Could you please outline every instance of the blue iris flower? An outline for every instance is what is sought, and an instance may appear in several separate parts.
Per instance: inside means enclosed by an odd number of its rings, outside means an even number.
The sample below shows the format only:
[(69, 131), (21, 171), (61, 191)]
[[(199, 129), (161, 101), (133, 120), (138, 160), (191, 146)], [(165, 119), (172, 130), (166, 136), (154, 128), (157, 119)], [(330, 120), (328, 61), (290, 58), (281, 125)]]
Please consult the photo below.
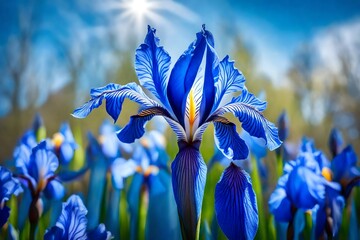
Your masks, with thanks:
[(71, 195), (68, 199), (66, 203), (63, 203), (62, 210), (61, 214), (58, 219), (55, 226), (54, 226), (45, 233), (44, 240), (63, 240), (67, 239), (72, 240), (88, 239), (93, 240), (106, 240), (111, 239), (111, 232), (106, 231), (105, 227), (102, 223), (96, 228), (88, 232), (87, 231), (87, 217), (86, 219), (87, 210), (80, 197), (76, 195)]
[(59, 165), (58, 160), (56, 156), (50, 149), (48, 140), (44, 140), (32, 149), (30, 154), (28, 147), (23, 144), (18, 147), (15, 154), (15, 162), (17, 170), (18, 176), (22, 181), (27, 188), (29, 188), (33, 196), (39, 196), (43, 192), (47, 198), (52, 198), (59, 199), (63, 197), (65, 190), (61, 183), (56, 177), (55, 171), (56, 171)]
[(168, 157), (165, 151), (166, 141), (164, 136), (159, 131), (150, 131), (143, 136), (140, 140), (136, 142), (134, 152), (131, 159), (124, 161), (115, 160), (117, 166), (113, 170), (113, 175), (122, 175), (126, 172), (127, 176), (132, 175), (132, 181), (127, 194), (131, 220), (131, 239), (138, 239), (139, 204), (142, 200), (147, 210), (146, 233), (146, 238), (151, 239), (158, 239), (165, 238), (178, 239), (180, 236), (180, 230), (178, 222), (176, 218), (177, 214), (175, 202), (172, 195), (171, 179), (170, 172), (167, 165)]
[(59, 132), (55, 133), (52, 139), (53, 147), (53, 149), (59, 160), (61, 165), (68, 165), (73, 158), (77, 145), (73, 136), (72, 132), (68, 123), (63, 123), (60, 127), (60, 128)]
[(6, 206), (6, 202), (10, 200), (11, 196), (14, 195), (16, 196), (23, 191), (21, 187), (20, 183), (17, 179), (13, 177), (11, 172), (9, 170), (2, 166), (0, 166), (0, 230), (2, 227), (7, 221), (10, 215), (10, 208)]
[[(229, 158), (235, 160), (247, 159), (249, 149), (236, 131), (236, 125), (222, 115), (229, 112), (234, 114), (242, 124), (242, 128), (253, 136), (264, 139), (270, 151), (282, 144), (278, 137), (277, 128), (264, 117), (262, 113), (266, 107), (266, 102), (259, 100), (244, 87), (245, 79), (241, 72), (234, 67), (234, 62), (230, 61), (227, 55), (221, 62), (215, 52), (213, 35), (203, 27), (202, 31), (196, 34), (196, 39), (180, 57), (170, 73), (170, 56), (159, 44), (159, 40), (155, 35), (155, 29), (149, 27), (144, 43), (136, 50), (135, 61), (135, 69), (141, 85), (150, 93), (151, 97), (147, 96), (139, 85), (135, 83), (120, 85), (111, 83), (104, 87), (92, 89), (90, 93), (91, 99), (73, 112), (73, 116), (83, 118), (90, 114), (93, 109), (98, 108), (106, 99), (106, 109), (109, 115), (116, 121), (121, 111), (123, 102), (127, 98), (141, 105), (139, 113), (131, 117), (129, 123), (116, 134), (122, 142), (131, 143), (145, 133), (144, 124), (155, 116), (163, 116), (177, 135), (179, 151), (172, 164), (172, 179), (174, 194), (177, 205), (184, 238), (195, 239), (197, 235), (206, 179), (207, 168), (199, 149), (203, 133), (209, 124), (213, 123), (215, 127), (215, 141), (219, 149)], [(246, 189), (245, 178), (235, 178), (243, 183), (236, 191), (227, 194), (237, 194), (232, 201), (238, 201), (234, 206), (241, 206), (243, 193)], [(226, 96), (237, 92), (242, 94), (228, 101)], [(222, 188), (229, 182), (225, 178), (232, 175), (224, 174)], [(228, 227), (229, 231), (236, 231), (240, 229)], [(231, 225), (238, 224), (234, 221), (225, 223)], [(225, 232), (229, 237), (234, 234)], [(231, 210), (231, 214), (240, 212)], [(240, 170), (236, 174), (244, 174)], [(240, 220), (245, 215), (239, 215)]]
[[(323, 235), (325, 228), (333, 230), (329, 235), (334, 236), (337, 232), (341, 222), (341, 213), (344, 206), (344, 199), (340, 196), (341, 190), (340, 185), (332, 181), (331, 176), (330, 163), (322, 152), (316, 149), (312, 140), (304, 138), (301, 146), (301, 150), (298, 156), (295, 160), (289, 161), (284, 165), (284, 175), (279, 180), (276, 188), (270, 197), (269, 204), (270, 211), (278, 222), (293, 222), (296, 214), (296, 210), (306, 211), (310, 210), (314, 212), (314, 216), (315, 234), (317, 238)], [(332, 222), (331, 228), (327, 227), (330, 218)]]
[[(88, 227), (93, 228), (99, 224), (101, 205), (103, 199), (107, 199), (98, 195), (109, 196), (109, 202), (107, 210), (107, 215), (106, 224), (116, 238), (119, 238), (120, 231), (119, 226), (119, 204), (121, 196), (121, 191), (124, 186), (124, 179), (131, 175), (127, 169), (122, 163), (127, 163), (126, 159), (132, 152), (132, 146), (129, 144), (119, 142), (115, 133), (117, 129), (108, 121), (104, 121), (99, 129), (99, 135), (96, 139), (92, 134), (88, 133), (89, 144), (87, 148), (87, 159), (90, 170), (90, 178), (88, 195), (87, 200), (87, 206), (89, 206), (89, 218)], [(109, 193), (105, 191), (107, 182), (107, 174), (111, 174), (111, 179), (112, 187)], [(113, 172), (119, 166), (121, 166), (119, 170), (115, 175)]]

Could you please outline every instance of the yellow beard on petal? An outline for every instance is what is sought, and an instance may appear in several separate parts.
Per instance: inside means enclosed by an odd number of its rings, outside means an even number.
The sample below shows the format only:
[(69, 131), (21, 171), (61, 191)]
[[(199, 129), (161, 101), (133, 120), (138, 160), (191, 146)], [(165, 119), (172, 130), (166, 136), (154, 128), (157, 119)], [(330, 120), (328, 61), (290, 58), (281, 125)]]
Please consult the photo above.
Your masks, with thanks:
[(192, 129), (195, 121), (195, 113), (196, 109), (195, 108), (195, 104), (193, 91), (192, 88), (189, 94), (189, 121), (190, 129), (190, 133), (192, 133)]
[(55, 149), (59, 149), (64, 140), (64, 138), (63, 134), (59, 133), (55, 133), (53, 136), (52, 142), (53, 142)]

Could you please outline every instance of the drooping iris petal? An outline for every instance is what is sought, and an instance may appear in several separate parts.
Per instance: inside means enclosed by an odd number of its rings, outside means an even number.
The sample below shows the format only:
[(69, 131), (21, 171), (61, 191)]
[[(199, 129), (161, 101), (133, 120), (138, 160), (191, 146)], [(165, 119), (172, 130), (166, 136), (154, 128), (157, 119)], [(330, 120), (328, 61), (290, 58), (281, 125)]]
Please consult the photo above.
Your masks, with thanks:
[(65, 204), (64, 202), (62, 212), (57, 221), (56, 224), (57, 227), (63, 230), (63, 237), (66, 237), (68, 239), (87, 239), (86, 230), (87, 220), (86, 218), (87, 210), (80, 197), (76, 195), (71, 195)]
[(140, 83), (143, 87), (147, 89), (167, 107), (169, 107), (169, 105), (166, 93), (168, 81), (168, 75), (170, 63), (171, 58), (167, 52), (163, 48), (159, 46), (159, 39), (155, 35), (156, 30), (148, 26), (148, 31), (143, 45), (142, 43), (136, 51), (135, 58), (135, 69)]
[(339, 182), (343, 185), (346, 185), (352, 178), (356, 176), (360, 176), (360, 172), (356, 166), (357, 158), (357, 156), (352, 146), (350, 145), (349, 145), (331, 161), (331, 168), (333, 172), (333, 180), (337, 182)]
[(237, 69), (234, 66), (234, 61), (230, 61), (228, 55), (220, 62), (219, 67), (219, 77), (217, 82), (215, 82), (216, 91), (214, 104), (213, 109), (214, 112), (218, 107), (220, 103), (224, 96), (230, 93), (239, 91), (243, 89), (244, 87), (245, 82), (245, 78), (241, 72)]
[(143, 110), (138, 114), (133, 116), (131, 116), (129, 123), (117, 133), (119, 140), (125, 143), (131, 143), (135, 141), (135, 139), (142, 137), (145, 132), (145, 124), (156, 115), (167, 116), (169, 116), (169, 114), (164, 108), (158, 107), (153, 107), (155, 108), (150, 108)]
[(13, 194), (16, 196), (24, 190), (21, 187), (20, 183), (17, 179), (13, 177), (11, 172), (7, 169), (4, 167), (0, 166), (0, 209), (2, 204), (6, 201), (8, 201)]
[[(214, 82), (218, 79), (218, 60), (213, 48), (214, 44), (213, 35), (204, 29), (202, 32), (197, 33), (197, 38), (177, 61), (171, 73), (167, 90), (167, 95), (171, 106), (178, 120), (182, 126), (185, 126), (184, 118), (186, 111), (186, 105), (193, 106), (186, 103), (189, 102), (196, 105), (191, 112), (188, 112), (190, 120), (195, 112), (198, 112), (199, 121), (202, 122), (207, 118), (212, 108), (215, 94)], [(197, 98), (197, 104), (194, 103), (195, 99), (191, 98)], [(194, 88), (192, 95), (190, 91)]]
[(262, 102), (253, 95), (245, 90), (244, 89), (239, 97), (235, 98), (229, 103), (221, 108), (214, 113), (221, 115), (227, 112), (232, 112), (239, 120), (242, 124), (242, 127), (251, 135), (255, 137), (261, 138), (265, 140), (268, 148), (273, 151), (277, 147), (282, 143), (278, 137), (278, 131), (274, 124), (270, 122), (262, 115), (262, 111), (266, 108), (266, 102)]
[(270, 197), (269, 202), (269, 207), (270, 211), (274, 216), (276, 221), (283, 222), (289, 222), (293, 217), (292, 213), (291, 212), (291, 203), (289, 199), (287, 197), (285, 189), (279, 186), (273, 191), (273, 192)]
[(199, 222), (206, 179), (207, 167), (198, 149), (190, 145), (190, 146), (179, 147), (180, 149), (171, 166), (172, 170), (172, 180), (175, 199), (177, 204), (181, 227), (186, 230), (182, 232), (189, 235), (182, 237), (185, 239), (195, 239), (197, 235), (197, 227), (200, 225)]
[(111, 233), (108, 230), (107, 232), (104, 224), (98, 224), (100, 225), (96, 228), (90, 231), (87, 235), (87, 239), (90, 240), (108, 240), (112, 239)]
[(258, 213), (256, 197), (252, 186), (250, 176), (245, 171), (234, 164), (231, 164), (224, 172), (219, 182), (217, 183), (215, 191), (215, 207), (217, 219), (220, 226), (224, 233), (230, 240), (235, 239), (254, 239), (258, 228)]
[(124, 186), (124, 179), (134, 174), (136, 171), (137, 164), (132, 159), (126, 160), (122, 158), (118, 158), (112, 163), (111, 168), (113, 186), (118, 189), (122, 189)]
[(65, 194), (65, 189), (61, 182), (56, 179), (47, 184), (46, 188), (44, 189), (44, 193), (47, 198), (52, 199), (61, 199)]
[(9, 208), (6, 206), (5, 205), (2, 209), (0, 206), (0, 230), (3, 226), (3, 224), (4, 226), (6, 222), (7, 222), (10, 215), (10, 208)]
[(109, 84), (104, 87), (93, 89), (91, 91), (91, 99), (86, 103), (82, 106), (73, 111), (73, 116), (79, 118), (83, 118), (89, 115), (92, 110), (99, 107), (102, 103), (102, 99), (106, 99), (106, 109), (108, 114), (113, 118), (115, 123), (121, 111), (123, 102), (127, 98), (144, 106), (145, 107), (150, 107), (157, 106), (158, 104), (146, 96), (142, 90), (136, 83), (130, 83), (123, 86), (116, 84)]
[(309, 169), (305, 167), (301, 166), (295, 166), (289, 175), (288, 180), (286, 186), (287, 195), (293, 204), (296, 208), (300, 208), (304, 210), (312, 209), (316, 204), (323, 204), (325, 197), (325, 179), (321, 176), (315, 173)]
[(225, 156), (231, 159), (236, 160), (242, 160), (247, 158), (249, 153), (248, 147), (245, 142), (241, 139), (236, 131), (236, 125), (230, 122), (225, 118), (221, 117), (217, 117), (214, 121), (215, 131), (215, 142), (217, 146)]
[(67, 239), (63, 236), (63, 232), (65, 232), (60, 228), (56, 226), (53, 226), (53, 227), (46, 231), (46, 232), (44, 236), (44, 240), (60, 240)]

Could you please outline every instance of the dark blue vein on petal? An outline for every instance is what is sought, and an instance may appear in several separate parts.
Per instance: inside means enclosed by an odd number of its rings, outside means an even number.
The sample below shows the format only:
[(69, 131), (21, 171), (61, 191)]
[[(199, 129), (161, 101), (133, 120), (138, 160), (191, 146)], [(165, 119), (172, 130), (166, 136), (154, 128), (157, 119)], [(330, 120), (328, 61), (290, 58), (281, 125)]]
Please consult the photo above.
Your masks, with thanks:
[(170, 63), (170, 57), (168, 53), (162, 48), (164, 47), (159, 47), (159, 39), (155, 35), (155, 29), (152, 29), (149, 25), (148, 29), (148, 33), (145, 39), (145, 43), (140, 45), (140, 47), (136, 50), (135, 61), (135, 69), (139, 79), (140, 83), (143, 87), (147, 89), (156, 97), (167, 107), (169, 107), (166, 93), (168, 81), (168, 75)]
[(245, 77), (244, 76), (239, 70), (234, 67), (234, 61), (230, 61), (228, 55), (220, 62), (219, 67), (219, 76), (218, 81), (215, 82), (216, 89), (216, 93), (214, 105), (213, 110), (216, 110), (224, 96), (229, 93), (240, 91), (244, 88), (245, 81)]
[(276, 149), (282, 143), (278, 136), (278, 131), (274, 124), (270, 122), (263, 116), (262, 112), (266, 107), (266, 103), (261, 101), (251, 94), (244, 90), (241, 96), (234, 98), (231, 102), (224, 106), (219, 109), (215, 114), (221, 115), (227, 112), (232, 112), (239, 120), (242, 124), (242, 127), (252, 136), (264, 139), (266, 141), (267, 147), (271, 150)]
[(102, 100), (106, 98), (106, 109), (108, 114), (113, 118), (115, 123), (121, 111), (123, 102), (127, 98), (145, 107), (150, 107), (157, 106), (158, 104), (146, 96), (142, 90), (136, 83), (130, 83), (123, 86), (115, 84), (109, 84), (104, 87), (93, 89), (91, 91), (91, 99), (86, 103), (82, 106), (74, 110), (72, 116), (79, 118), (83, 118), (89, 115), (93, 109), (98, 108), (102, 104)]
[(244, 140), (241, 139), (239, 135), (236, 131), (236, 125), (230, 122), (224, 117), (218, 117), (214, 120), (215, 132), (215, 142), (220, 151), (228, 158), (234, 160), (242, 160), (248, 158), (249, 150)]
[(258, 213), (256, 197), (252, 187), (250, 176), (242, 169), (233, 164), (231, 164), (224, 172), (219, 182), (217, 183), (215, 191), (215, 206), (216, 214), (219, 225), (224, 233), (230, 240), (249, 239), (254, 239), (258, 228)]
[(170, 117), (169, 113), (163, 108), (159, 107), (155, 107), (153, 108), (149, 108), (141, 111), (139, 114), (131, 116), (129, 123), (122, 129), (116, 133), (119, 139), (119, 140), (125, 143), (131, 143), (142, 136), (145, 132), (145, 124), (154, 117), (154, 116), (159, 115), (166, 117)]
[(188, 234), (187, 236), (183, 236), (184, 239), (195, 239), (197, 235), (196, 233), (200, 216), (205, 185), (207, 169), (199, 150), (191, 146), (186, 146), (181, 148), (172, 164), (172, 180), (175, 199), (177, 205), (181, 226), (185, 229), (184, 234)]

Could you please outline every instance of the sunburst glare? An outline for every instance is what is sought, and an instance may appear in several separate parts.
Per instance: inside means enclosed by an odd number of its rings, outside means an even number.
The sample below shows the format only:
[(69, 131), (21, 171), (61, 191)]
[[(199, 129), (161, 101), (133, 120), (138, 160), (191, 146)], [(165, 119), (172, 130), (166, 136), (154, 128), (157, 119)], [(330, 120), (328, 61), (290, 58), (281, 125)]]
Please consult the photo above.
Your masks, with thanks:
[(146, 25), (150, 24), (158, 26), (169, 29), (173, 27), (168, 20), (168, 16), (174, 16), (184, 21), (193, 23), (198, 21), (200, 25), (200, 23), (198, 15), (181, 4), (171, 0), (139, 0), (115, 1), (111, 0), (106, 2), (106, 4), (102, 5), (102, 9), (113, 11), (121, 11), (116, 17), (116, 22), (120, 23), (118, 27), (127, 30), (131, 30), (131, 32), (136, 32), (137, 37), (139, 37), (138, 33), (141, 33), (144, 28), (146, 28)]

